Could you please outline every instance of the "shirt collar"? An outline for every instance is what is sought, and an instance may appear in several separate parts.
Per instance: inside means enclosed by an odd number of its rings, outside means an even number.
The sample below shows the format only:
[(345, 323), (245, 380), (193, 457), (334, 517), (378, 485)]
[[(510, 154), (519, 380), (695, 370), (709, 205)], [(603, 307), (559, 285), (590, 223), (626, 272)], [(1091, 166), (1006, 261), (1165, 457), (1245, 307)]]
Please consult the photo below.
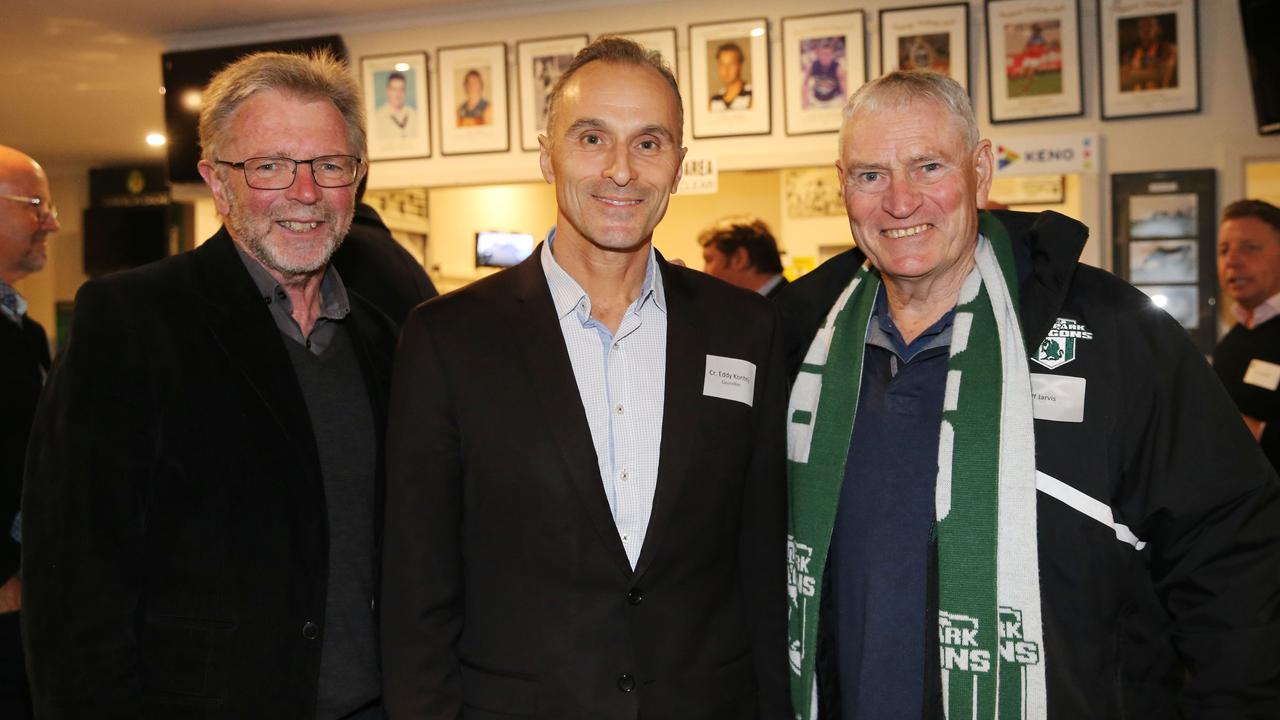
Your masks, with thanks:
[(0, 301), (0, 313), (15, 322), (21, 324), (22, 320), (22, 316), (26, 314), (28, 308), (28, 304), (24, 297), (11, 286), (2, 280), (0, 280), (0, 298), (13, 298), (13, 308), (6, 302)]
[[(320, 284), (320, 310), (319, 317), (331, 320), (341, 320), (350, 313), (350, 300), (344, 284), (335, 268), (330, 264), (326, 268)], [(286, 313), (291, 314), (292, 310), (291, 301), (281, 285), (256, 259), (244, 252), (238, 244), (233, 244), (260, 294), (265, 303), (279, 305)]]
[(950, 346), (955, 309), (952, 308), (908, 344), (904, 339), (893, 321), (888, 307), (885, 287), (882, 282), (878, 287), (872, 317), (868, 327), (866, 343), (889, 350), (905, 363), (910, 362), (914, 357), (927, 350)]
[[(591, 300), (578, 283), (559, 264), (552, 252), (557, 229), (552, 228), (548, 234), (540, 255), (541, 264), (552, 296), (557, 318), (562, 319), (571, 312), (577, 311), (584, 324), (591, 316)], [(646, 267), (645, 278), (638, 297), (628, 309), (627, 313), (639, 313), (646, 303), (652, 301), (655, 307), (666, 314), (665, 292), (661, 273), (656, 265), (656, 252), (651, 244)]]
[(783, 279), (783, 275), (780, 273), (774, 275), (766, 282), (755, 291), (762, 296), (766, 296), (780, 284)]
[(1259, 305), (1250, 313), (1237, 303), (1232, 306), (1232, 312), (1239, 322), (1247, 328), (1251, 329), (1280, 315), (1280, 293), (1272, 296)]

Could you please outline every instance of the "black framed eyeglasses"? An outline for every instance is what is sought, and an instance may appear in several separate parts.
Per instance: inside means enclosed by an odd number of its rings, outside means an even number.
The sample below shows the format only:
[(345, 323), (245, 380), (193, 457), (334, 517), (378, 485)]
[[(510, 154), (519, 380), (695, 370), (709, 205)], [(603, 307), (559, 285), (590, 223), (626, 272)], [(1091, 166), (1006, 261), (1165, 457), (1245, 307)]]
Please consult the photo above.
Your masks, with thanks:
[(58, 211), (55, 205), (51, 202), (47, 202), (38, 197), (24, 196), (4, 194), (0, 194), (0, 198), (6, 199), (27, 204), (35, 208), (40, 225), (47, 223), (50, 218), (58, 220)]
[(253, 157), (240, 162), (233, 162), (215, 159), (214, 162), (242, 170), (247, 184), (252, 188), (264, 190), (278, 190), (290, 188), (295, 181), (298, 164), (310, 164), (316, 185), (326, 188), (336, 188), (350, 186), (357, 180), (362, 161), (359, 157), (347, 155), (330, 155), (304, 160), (297, 160), (285, 157)]

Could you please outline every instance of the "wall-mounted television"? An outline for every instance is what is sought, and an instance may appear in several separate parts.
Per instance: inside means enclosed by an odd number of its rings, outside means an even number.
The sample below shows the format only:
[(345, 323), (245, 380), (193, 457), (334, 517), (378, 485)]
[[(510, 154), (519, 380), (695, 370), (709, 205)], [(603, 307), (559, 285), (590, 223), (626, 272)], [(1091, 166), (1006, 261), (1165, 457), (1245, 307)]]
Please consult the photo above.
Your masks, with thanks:
[(198, 125), (202, 94), (213, 74), (241, 57), (257, 51), (302, 52), (327, 48), (342, 60), (347, 58), (346, 46), (340, 36), (333, 35), (299, 39), (164, 53), (162, 57), (162, 74), (165, 91), (164, 104), (167, 144), (167, 165), (169, 181), (175, 183), (198, 183), (202, 181), (196, 169), (201, 154), (198, 139)]
[(534, 235), (526, 233), (482, 231), (475, 234), (475, 263), (477, 267), (509, 267), (517, 264), (525, 259), (532, 253), (535, 244)]
[(1253, 97), (1259, 132), (1264, 135), (1280, 133), (1280, 44), (1276, 38), (1276, 32), (1280, 27), (1280, 3), (1276, 0), (1240, 0), (1241, 18), (1252, 84)]

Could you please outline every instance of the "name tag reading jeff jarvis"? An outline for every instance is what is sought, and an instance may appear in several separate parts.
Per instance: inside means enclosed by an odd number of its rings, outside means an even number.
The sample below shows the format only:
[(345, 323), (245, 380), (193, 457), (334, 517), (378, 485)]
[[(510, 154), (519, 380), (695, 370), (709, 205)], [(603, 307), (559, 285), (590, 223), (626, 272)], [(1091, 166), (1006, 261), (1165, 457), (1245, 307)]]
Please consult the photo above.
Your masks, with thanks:
[(1244, 383), (1272, 391), (1276, 390), (1280, 383), (1280, 365), (1255, 358), (1249, 364), (1243, 378)]
[(1086, 390), (1086, 382), (1085, 378), (1036, 373), (1030, 373), (1033, 404), (1033, 415), (1035, 419), (1078, 423), (1083, 421)]
[(706, 371), (704, 381), (704, 395), (743, 403), (752, 407), (753, 399), (754, 378), (756, 367), (753, 363), (739, 359), (708, 354), (706, 358)]

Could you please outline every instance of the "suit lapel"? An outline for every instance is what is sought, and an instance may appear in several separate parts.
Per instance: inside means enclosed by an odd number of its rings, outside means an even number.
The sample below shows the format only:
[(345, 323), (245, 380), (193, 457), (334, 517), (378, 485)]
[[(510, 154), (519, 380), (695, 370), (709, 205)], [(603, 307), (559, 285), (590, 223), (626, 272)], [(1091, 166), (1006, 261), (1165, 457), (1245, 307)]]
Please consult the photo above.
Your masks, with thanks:
[(648, 568), (658, 550), (659, 543), (677, 508), (677, 502), (685, 479), (696, 432), (696, 413), (690, 411), (690, 404), (701, 395), (705, 360), (703, 336), (694, 312), (694, 300), (691, 287), (658, 255), (658, 263), (662, 274), (667, 305), (666, 369), (661, 444), (656, 489), (648, 527), (635, 574), (638, 579)]
[(204, 301), (203, 316), (218, 345), (267, 407), (311, 477), (320, 478), (318, 454), (307, 408), (283, 339), (226, 231), (222, 230), (193, 253), (200, 294)]
[(542, 249), (541, 244), (532, 255), (512, 270), (519, 307), (510, 319), (510, 326), (529, 374), (529, 380), (542, 415), (542, 427), (560, 449), (569, 478), (613, 565), (626, 576), (631, 575), (631, 569), (604, 492), (596, 453), (575, 377), (540, 261)]

